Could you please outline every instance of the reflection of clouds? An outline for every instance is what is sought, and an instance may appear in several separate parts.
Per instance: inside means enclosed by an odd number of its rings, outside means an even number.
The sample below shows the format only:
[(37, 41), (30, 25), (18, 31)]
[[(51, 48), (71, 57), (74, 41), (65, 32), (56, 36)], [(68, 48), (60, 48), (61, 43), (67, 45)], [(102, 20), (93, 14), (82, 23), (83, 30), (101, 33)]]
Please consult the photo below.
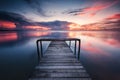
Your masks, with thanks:
[(51, 33), (47, 31), (46, 32), (44, 31), (39, 32), (41, 31), (29, 31), (27, 32), (23, 31), (25, 32), (21, 32), (17, 31), (19, 32), (0, 32), (0, 44), (3, 45), (7, 45), (19, 43), (21, 44), (24, 43), (32, 38), (44, 37), (50, 35)]
[(71, 32), (69, 32), (68, 35), (68, 37), (72, 38), (77, 36), (75, 35), (77, 34), (75, 34)]
[[(95, 38), (107, 38), (107, 36), (112, 36), (112, 35), (109, 35), (110, 33), (107, 33), (108, 35), (104, 35), (104, 32), (101, 31), (101, 32), (97, 32), (97, 31), (79, 31), (77, 32), (77, 31), (76, 32), (72, 32), (72, 31), (71, 32), (68, 32), (68, 36), (72, 38), (72, 37), (80, 37), (80, 36), (95, 37)], [(106, 34), (106, 33), (105, 34)]]
[[(17, 42), (31, 39), (31, 38), (46, 37), (53, 38), (51, 37), (60, 38), (66, 37), (73, 38), (80, 38), (82, 41), (82, 46), (85, 46), (87, 44), (85, 43), (92, 42), (91, 44), (93, 44), (97, 46), (99, 46), (99, 45), (105, 48), (106, 50), (106, 48), (110, 48), (111, 46), (114, 47), (118, 47), (119, 49), (120, 45), (120, 38), (117, 36), (119, 36), (119, 32), (103, 32), (99, 31), (101, 32), (89, 31), (80, 31), (74, 32), (76, 31), (64, 32), (59, 32), (55, 31), (57, 32), (43, 31), (25, 31), (21, 32), (17, 31), (19, 32), (0, 32), (0, 42), (9, 42), (13, 41), (12, 42), (16, 41)], [(94, 50), (93, 51), (94, 47), (95, 46), (91, 46), (90, 48), (90, 44), (87, 48), (84, 47), (84, 49), (88, 50), (92, 50), (93, 52), (97, 52), (97, 51), (102, 53), (103, 52), (98, 49)]]
[(73, 38), (78, 38), (83, 35), (80, 35), (83, 33), (80, 31), (76, 32), (78, 31), (73, 32), (75, 31), (69, 31), (68, 33), (68, 37)]
[[(68, 31), (68, 36), (72, 38), (75, 37), (79, 37), (84, 36), (96, 38), (107, 38), (107, 36), (111, 36), (113, 35), (109, 35), (109, 33), (107, 33), (108, 35), (104, 35), (104, 32), (100, 31), (102, 32), (92, 31), (80, 31), (76, 32), (78, 31), (74, 32), (70, 31), (69, 33)], [(106, 33), (105, 33), (105, 34), (106, 34)]]
[(113, 32), (91, 32), (81, 33), (81, 35), (82, 35), (95, 38), (99, 39), (102, 43), (110, 45), (116, 47), (120, 47), (120, 38), (117, 36), (119, 36), (119, 32), (115, 32), (111, 31)]
[(83, 36), (95, 38), (102, 40), (100, 39), (109, 39), (110, 38), (120, 41), (120, 37), (118, 37), (120, 33), (120, 32), (112, 31), (80, 31), (76, 32), (78, 31), (74, 32), (70, 31), (72, 32), (68, 32), (68, 37), (79, 37)]
[(106, 54), (107, 53), (100, 48), (96, 46), (93, 45), (100, 45), (96, 43), (100, 40), (99, 39), (95, 39), (95, 37), (94, 37), (96, 34), (95, 35), (89, 32), (88, 33), (86, 32), (69, 32), (68, 35), (70, 38), (80, 38), (82, 41), (82, 46), (81, 47), (83, 48), (81, 49), (90, 53), (102, 54)]
[(16, 32), (9, 32), (11, 33), (7, 32), (9, 33), (0, 33), (0, 42), (3, 42), (14, 41), (18, 39), (18, 36)]
[(102, 41), (109, 45), (111, 46), (120, 47), (120, 41), (116, 40), (112, 38), (113, 39), (106, 39)]
[(51, 34), (51, 33), (47, 31), (45, 32), (46, 31), (42, 32), (37, 31), (39, 32), (35, 31), (37, 32), (28, 32), (25, 34), (24, 35), (28, 37), (38, 37), (45, 36)]
[(104, 55), (108, 56), (109, 52), (111, 54), (112, 52), (110, 51), (114, 51), (118, 52), (120, 50), (116, 49), (120, 47), (120, 38), (117, 36), (119, 36), (119, 32), (115, 32), (111, 31), (108, 32), (107, 30), (107, 32), (103, 31), (98, 32), (96, 31), (83, 31), (79, 32), (68, 32), (68, 36), (71, 38), (80, 38), (82, 42), (81, 44), (83, 45), (81, 45), (83, 52), (88, 51), (86, 52), (93, 54), (91, 53), (95, 54), (94, 53), (98, 55), (98, 54), (100, 55)]
[(108, 54), (100, 48), (95, 46), (94, 47), (92, 42), (91, 44), (88, 40), (88, 43), (85, 43), (82, 47), (82, 49), (88, 52), (98, 54)]

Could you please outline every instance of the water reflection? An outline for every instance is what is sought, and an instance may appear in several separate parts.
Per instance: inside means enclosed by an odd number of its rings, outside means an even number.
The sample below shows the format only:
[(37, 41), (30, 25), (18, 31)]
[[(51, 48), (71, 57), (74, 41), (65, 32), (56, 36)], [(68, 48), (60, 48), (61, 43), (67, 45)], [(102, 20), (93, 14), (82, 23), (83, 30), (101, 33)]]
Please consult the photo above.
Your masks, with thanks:
[(68, 36), (71, 37), (81, 38), (82, 42), (81, 49), (82, 47), (81, 52), (81, 61), (91, 75), (95, 80), (120, 80), (120, 77), (117, 76), (120, 75), (120, 63), (119, 59), (120, 55), (119, 52), (120, 54), (120, 38), (119, 36), (120, 32), (116, 32), (110, 31), (112, 32), (108, 31), (109, 32), (105, 31), (99, 31), (101, 32), (92, 31), (94, 32), (88, 31), (89, 32), (83, 31), (85, 32), (70, 32), (69, 31)]
[(29, 74), (30, 73), (31, 73), (33, 68), (34, 68), (37, 63), (37, 58), (36, 43), (36, 39), (44, 36), (44, 37), (48, 35), (49, 34), (51, 33), (47, 32), (29, 32), (19, 31), (17, 32), (0, 32), (0, 66), (1, 64), (0, 69), (0, 80), (26, 80)]
[[(80, 59), (82, 63), (90, 74), (91, 74), (91, 76), (97, 80), (120, 80), (120, 76), (119, 78), (120, 72), (120, 59), (119, 61), (120, 53), (120, 38), (119, 36), (120, 32), (106, 31), (97, 31), (99, 32), (93, 31), (19, 31), (15, 32), (0, 32), (0, 64), (1, 64), (5, 67), (9, 66), (9, 68), (7, 69), (5, 68), (0, 68), (2, 73), (2, 75), (5, 71), (4, 69), (8, 70), (13, 67), (16, 71), (13, 70), (14, 73), (11, 74), (14, 74), (17, 72), (22, 74), (21, 75), (25, 72), (24, 69), (28, 70), (26, 73), (30, 71), (37, 60), (36, 61), (37, 56), (36, 49), (36, 40), (40, 38), (63, 38), (67, 37), (72, 38), (80, 38), (82, 42), (81, 47), (81, 55)], [(24, 64), (23, 68), (21, 68), (19, 66), (15, 66), (18, 65), (16, 61), (20, 62), (22, 64), (20, 66)], [(20, 68), (22, 71), (23, 69), (23, 72), (18, 70), (16, 69)], [(7, 73), (7, 75), (8, 75), (12, 73)], [(46, 45), (47, 45), (47, 43), (43, 44)], [(30, 67), (31, 65), (31, 68), (27, 68)], [(46, 46), (43, 47), (46, 48)], [(18, 76), (17, 74), (16, 77)]]
[(21, 45), (26, 44), (32, 39), (43, 37), (46, 37), (52, 33), (48, 32), (42, 32), (28, 31), (29, 32), (25, 31), (27, 32), (23, 31), (12, 32), (8, 31), (10, 32), (0, 32), (0, 47), (11, 46), (11, 45), (14, 46), (12, 45), (16, 46), (17, 44), (17, 46)]
[[(98, 31), (100, 32), (92, 31), (86, 31), (88, 32), (84, 31), (82, 32), (70, 32), (69, 31), (68, 36), (72, 38), (77, 37), (75, 38), (80, 38), (84, 41), (88, 40), (86, 41), (91, 43), (91, 41), (92, 43), (94, 39), (95, 43), (97, 40), (97, 42), (101, 42), (107, 45), (109, 45), (115, 47), (120, 47), (120, 36), (119, 38), (120, 32), (116, 32), (110, 31), (112, 32), (108, 31), (109, 32), (103, 31)], [(95, 44), (97, 45), (100, 43)]]
[(18, 36), (16, 32), (12, 32), (8, 33), (10, 32), (4, 33), (5, 32), (0, 32), (0, 43), (3, 42), (13, 41), (17, 40)]
[(51, 35), (51, 32), (28, 32), (24, 34), (24, 36), (29, 37), (37, 37), (46, 36), (47, 34), (47, 37), (50, 33)]
[(107, 39), (102, 41), (111, 46), (114, 46), (120, 48), (120, 41), (115, 39)]

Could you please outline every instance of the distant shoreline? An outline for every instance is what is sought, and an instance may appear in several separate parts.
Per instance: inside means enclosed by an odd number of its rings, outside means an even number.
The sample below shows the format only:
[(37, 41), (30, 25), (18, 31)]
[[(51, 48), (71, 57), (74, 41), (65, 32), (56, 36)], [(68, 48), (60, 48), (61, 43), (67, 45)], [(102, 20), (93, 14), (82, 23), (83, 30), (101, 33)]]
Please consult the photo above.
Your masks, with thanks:
[(0, 30), (1, 32), (4, 31), (2, 32), (7, 31), (42, 31), (40, 32), (44, 31), (43, 32), (47, 31), (56, 32), (62, 32), (67, 31), (65, 32), (74, 31), (72, 32), (77, 31), (118, 31), (116, 32), (120, 31), (120, 30)]

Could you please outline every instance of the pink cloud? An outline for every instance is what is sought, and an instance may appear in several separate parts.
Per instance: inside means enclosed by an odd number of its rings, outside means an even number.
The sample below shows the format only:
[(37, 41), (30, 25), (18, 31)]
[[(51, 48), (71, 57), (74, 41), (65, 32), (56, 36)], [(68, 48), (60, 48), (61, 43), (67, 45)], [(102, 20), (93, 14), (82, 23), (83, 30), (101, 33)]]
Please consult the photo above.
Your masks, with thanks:
[(120, 13), (116, 14), (114, 14), (106, 18), (106, 20), (111, 20), (116, 19), (120, 19)]
[(10, 21), (6, 21), (0, 20), (0, 28), (4, 28), (11, 29), (15, 29), (16, 27), (15, 23)]
[(81, 9), (83, 10), (81, 11), (77, 14), (75, 15), (80, 15), (81, 16), (87, 14), (90, 16), (95, 16), (98, 12), (108, 8), (114, 5), (119, 1), (117, 0), (116, 0), (112, 2), (98, 2), (96, 3), (92, 6), (85, 8)]
[(120, 26), (119, 28), (120, 24), (120, 13), (115, 13), (117, 14), (113, 14), (105, 18), (101, 21), (94, 23), (92, 23), (83, 25), (82, 24), (80, 28), (82, 28), (82, 30), (111, 30), (120, 31)]

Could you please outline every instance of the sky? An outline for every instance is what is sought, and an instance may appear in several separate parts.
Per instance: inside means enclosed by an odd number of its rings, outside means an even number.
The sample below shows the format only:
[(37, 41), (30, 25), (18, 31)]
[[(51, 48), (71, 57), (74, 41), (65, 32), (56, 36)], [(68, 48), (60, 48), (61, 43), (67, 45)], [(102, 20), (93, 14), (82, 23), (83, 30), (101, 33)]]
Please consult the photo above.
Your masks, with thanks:
[[(10, 12), (22, 15), (27, 19), (32, 22), (49, 22), (58, 20), (61, 21), (65, 21), (75, 23), (77, 24), (70, 24), (68, 25), (71, 30), (73, 29), (77, 30), (81, 25), (82, 27), (82, 31), (87, 25), (88, 30), (92, 28), (88, 26), (91, 25), (95, 25), (93, 28), (96, 28), (97, 30), (96, 25), (103, 27), (101, 28), (102, 30), (104, 26), (102, 26), (101, 25), (105, 24), (105, 26), (109, 24), (107, 23), (112, 23), (113, 26), (113, 22), (118, 27), (120, 24), (116, 24), (116, 22), (119, 23), (120, 21), (120, 0), (0, 0), (0, 11), (3, 11)], [(110, 25), (111, 27), (111, 24)]]

